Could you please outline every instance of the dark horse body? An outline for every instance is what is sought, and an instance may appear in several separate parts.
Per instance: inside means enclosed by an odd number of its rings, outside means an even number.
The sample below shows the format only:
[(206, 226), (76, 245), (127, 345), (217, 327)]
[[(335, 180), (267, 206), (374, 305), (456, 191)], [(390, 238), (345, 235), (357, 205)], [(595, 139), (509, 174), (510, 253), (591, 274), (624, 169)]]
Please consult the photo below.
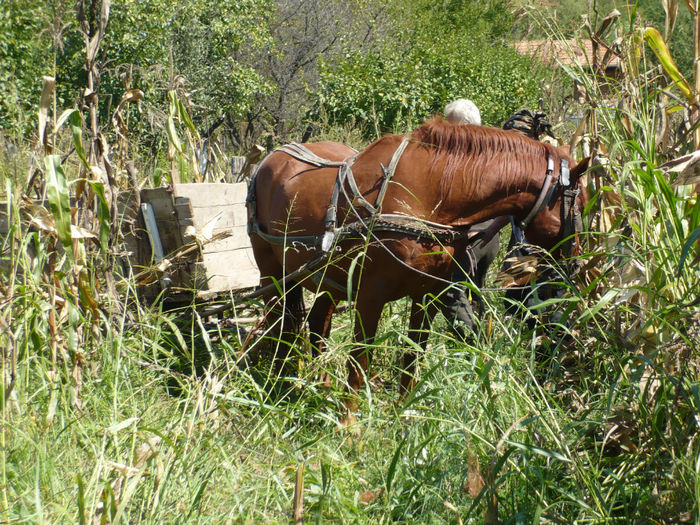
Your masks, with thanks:
[[(470, 125), (453, 125), (438, 118), (429, 121), (413, 133), (382, 199), (380, 212), (407, 216), (455, 228), (466, 228), (493, 218), (510, 215), (520, 220), (529, 214), (541, 193), (550, 160), (553, 181), (558, 179), (562, 157), (570, 164), (572, 187), (587, 167), (587, 161), (576, 165), (570, 157), (555, 147), (529, 139), (517, 133)], [(321, 280), (299, 271), (294, 282), (284, 282), (283, 288), (289, 289), (281, 337), (299, 328), (300, 285), (320, 292), (309, 315), (310, 338), (316, 348), (329, 331), (332, 313), (338, 301), (347, 300), (347, 290), (351, 290), (356, 312), (355, 337), (358, 342), (372, 343), (384, 304), (407, 296), (413, 299), (409, 328), (409, 336), (423, 347), (428, 339), (425, 327), (436, 311), (435, 305), (422, 306), (427, 295), (440, 295), (453, 271), (455, 251), (465, 250), (468, 236), (458, 236), (450, 243), (400, 232), (380, 232), (357, 238), (341, 239), (330, 264), (324, 267)], [(257, 172), (251, 197), (254, 203), (252, 221), (269, 237), (322, 236), (326, 230), (326, 214), (338, 173), (336, 168), (309, 166), (282, 152), (269, 155)], [(270, 242), (268, 238), (252, 233), (251, 242), (264, 285), (277, 282), (320, 255), (320, 243), (292, 246)], [(385, 171), (404, 136), (386, 136), (374, 142), (354, 158), (352, 169), (359, 193), (367, 201), (374, 203), (382, 188)], [(561, 205), (563, 189), (551, 192), (546, 203), (529, 222), (526, 232), (529, 242), (549, 249), (562, 240), (564, 233)], [(356, 222), (358, 217), (370, 222), (369, 213), (357, 206), (357, 196), (345, 191), (338, 201), (337, 219), (340, 225)], [(361, 387), (368, 358), (366, 349), (356, 348), (348, 364), (348, 387), (355, 392)], [(415, 352), (405, 352), (401, 388), (407, 392), (412, 386), (416, 357)], [(336, 143), (318, 143), (313, 150), (319, 156), (339, 155)], [(356, 399), (351, 395), (346, 404), (349, 411), (356, 409)], [(267, 298), (271, 302), (278, 293), (270, 292)]]

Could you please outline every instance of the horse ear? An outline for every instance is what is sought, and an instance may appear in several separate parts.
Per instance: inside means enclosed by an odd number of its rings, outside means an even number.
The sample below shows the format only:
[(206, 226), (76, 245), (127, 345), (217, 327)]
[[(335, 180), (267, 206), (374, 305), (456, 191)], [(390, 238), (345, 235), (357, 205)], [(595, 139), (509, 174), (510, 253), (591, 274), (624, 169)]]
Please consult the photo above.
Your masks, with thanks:
[(571, 182), (572, 185), (576, 183), (581, 176), (587, 171), (591, 159), (590, 155), (579, 162), (576, 166), (572, 168), (570, 172)]

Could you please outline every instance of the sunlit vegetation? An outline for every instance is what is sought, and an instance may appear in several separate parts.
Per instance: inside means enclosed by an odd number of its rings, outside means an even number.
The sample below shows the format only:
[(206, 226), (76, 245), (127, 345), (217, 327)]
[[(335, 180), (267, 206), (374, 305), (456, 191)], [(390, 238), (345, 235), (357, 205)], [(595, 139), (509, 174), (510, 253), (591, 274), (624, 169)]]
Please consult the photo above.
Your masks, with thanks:
[[(3, 0), (0, 11), (0, 225), (6, 225), (0, 240), (0, 350), (2, 357), (0, 448), (0, 521), (11, 523), (390, 523), (598, 523), (697, 522), (700, 516), (700, 297), (700, 210), (696, 156), (683, 164), (667, 164), (699, 149), (700, 73), (690, 65), (700, 54), (698, 1), (626, 4), (587, 2), (587, 23), (580, 23), (579, 2), (558, 2), (551, 8), (500, 1), (338, 2), (166, 0), (56, 2)], [(122, 197), (135, 188), (185, 180), (220, 180), (229, 175), (228, 158), (258, 143), (268, 147), (290, 140), (337, 140), (360, 148), (382, 133), (407, 131), (460, 95), (477, 101), (486, 124), (498, 126), (513, 110), (542, 103), (556, 134), (577, 158), (591, 156), (586, 245), (565, 297), (551, 302), (570, 324), (552, 338), (539, 317), (534, 330), (506, 315), (495, 267), (490, 275), (475, 339), (457, 341), (442, 317), (433, 324), (415, 392), (401, 400), (396, 389), (401, 350), (407, 344), (408, 305), (401, 300), (385, 310), (372, 368), (354, 431), (338, 428), (345, 385), (345, 362), (352, 346), (352, 311), (338, 312), (325, 355), (314, 361), (303, 344), (293, 358), (294, 377), (280, 378), (255, 324), (214, 323), (194, 307), (167, 310), (161, 302), (145, 301), (125, 255), (118, 212)], [(516, 54), (508, 43), (528, 35), (542, 39), (596, 41), (602, 50), (594, 68), (568, 63), (550, 64)], [(250, 300), (244, 316), (261, 317), (261, 304)], [(614, 77), (600, 74), (613, 57), (619, 66)], [(207, 174), (200, 160), (205, 140), (209, 151)], [(333, 387), (323, 389), (316, 379), (328, 373)]]

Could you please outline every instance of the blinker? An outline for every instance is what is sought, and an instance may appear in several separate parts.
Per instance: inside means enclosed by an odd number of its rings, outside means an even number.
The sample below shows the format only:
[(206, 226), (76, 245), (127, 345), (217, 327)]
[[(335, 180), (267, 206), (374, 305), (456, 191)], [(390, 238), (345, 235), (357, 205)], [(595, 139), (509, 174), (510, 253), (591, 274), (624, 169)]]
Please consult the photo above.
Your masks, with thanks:
[(561, 158), (561, 167), (560, 184), (565, 187), (570, 187), (570, 171), (569, 167), (568, 160)]

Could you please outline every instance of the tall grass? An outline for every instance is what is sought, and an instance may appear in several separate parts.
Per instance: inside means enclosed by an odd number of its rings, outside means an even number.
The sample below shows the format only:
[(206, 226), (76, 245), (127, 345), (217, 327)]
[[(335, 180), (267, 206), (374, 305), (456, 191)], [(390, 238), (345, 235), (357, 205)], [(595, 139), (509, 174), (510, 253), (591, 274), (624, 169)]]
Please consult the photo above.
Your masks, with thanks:
[[(457, 342), (441, 317), (432, 326), (416, 390), (401, 400), (396, 389), (402, 347), (406, 347), (407, 302), (395, 302), (385, 312), (374, 347), (373, 378), (362, 393), (357, 436), (337, 428), (352, 333), (352, 310), (337, 314), (326, 354), (312, 362), (300, 347), (290, 395), (280, 395), (278, 371), (263, 350), (264, 339), (200, 317), (194, 309), (168, 311), (133, 300), (138, 293), (127, 280), (119, 298), (107, 293), (100, 269), (106, 254), (96, 238), (61, 243), (59, 229), (47, 227), (60, 211), (64, 191), (55, 192), (56, 210), (33, 228), (23, 227), (20, 196), (30, 164), (3, 163), (0, 169), (7, 200), (13, 202), (10, 234), (1, 240), (0, 337), (3, 376), (0, 477), (0, 521), (12, 523), (278, 523), (292, 520), (295, 489), (300, 492), (306, 522), (331, 523), (661, 522), (697, 520), (700, 480), (698, 357), (700, 326), (697, 298), (700, 281), (692, 239), (700, 224), (700, 206), (690, 187), (676, 187), (658, 167), (670, 154), (657, 141), (660, 90), (643, 75), (625, 77), (614, 86), (626, 106), (595, 107), (598, 169), (590, 178), (599, 181), (589, 212), (594, 227), (583, 259), (582, 281), (558, 307), (569, 309), (570, 339), (550, 339), (540, 330), (528, 331), (520, 319), (506, 317), (499, 293), (488, 293), (474, 343)], [(599, 79), (572, 69), (597, 101), (604, 98)], [(353, 139), (353, 130), (328, 131), (325, 139)], [(326, 371), (336, 387), (323, 390), (315, 380)], [(66, 164), (66, 189), (79, 174)], [(635, 60), (642, 48), (630, 48), (623, 59)], [(630, 37), (637, 28), (619, 26), (620, 35)], [(637, 67), (641, 72), (653, 67), (643, 61)]]

